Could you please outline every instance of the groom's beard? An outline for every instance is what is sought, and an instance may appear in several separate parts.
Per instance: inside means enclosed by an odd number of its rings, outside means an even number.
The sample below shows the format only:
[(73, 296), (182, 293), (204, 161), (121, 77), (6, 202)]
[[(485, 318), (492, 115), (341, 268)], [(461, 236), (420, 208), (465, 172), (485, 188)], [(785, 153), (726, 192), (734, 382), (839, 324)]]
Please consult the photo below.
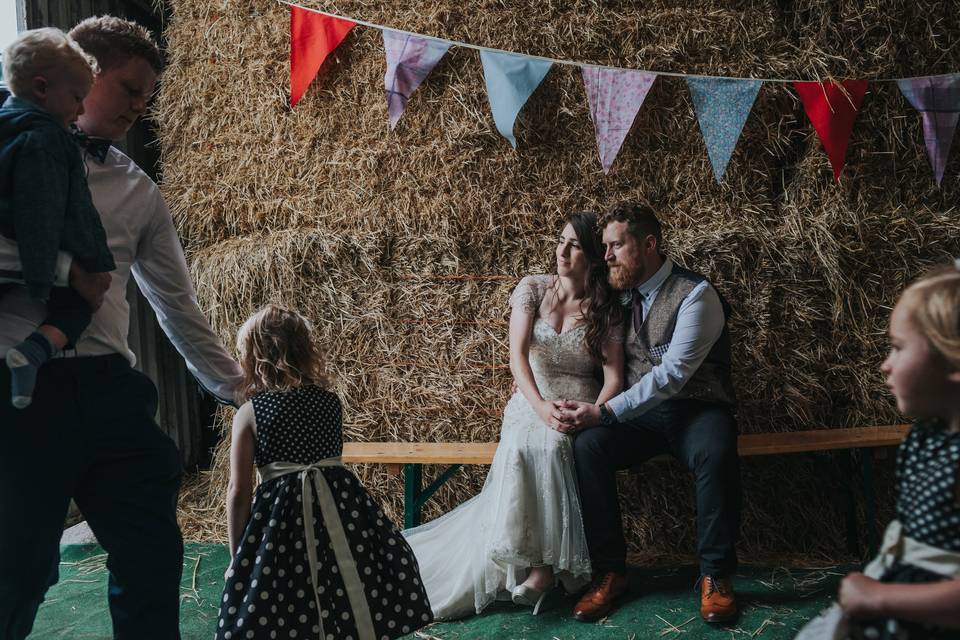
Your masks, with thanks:
[(644, 270), (642, 264), (634, 263), (621, 262), (612, 265), (608, 265), (609, 270), (608, 281), (612, 288), (616, 290), (625, 291), (633, 288), (639, 285), (643, 280)]

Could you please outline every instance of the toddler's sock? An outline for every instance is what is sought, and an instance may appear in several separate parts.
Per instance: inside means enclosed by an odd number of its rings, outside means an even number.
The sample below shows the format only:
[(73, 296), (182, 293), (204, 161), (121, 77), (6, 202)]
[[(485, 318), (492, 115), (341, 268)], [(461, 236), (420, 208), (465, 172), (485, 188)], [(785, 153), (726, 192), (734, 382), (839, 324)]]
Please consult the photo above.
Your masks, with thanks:
[(31, 404), (34, 389), (39, 368), (57, 352), (56, 348), (41, 332), (34, 332), (22, 342), (9, 350), (6, 355), (6, 363), (11, 373), (12, 403), (14, 407), (21, 409), (25, 408)]

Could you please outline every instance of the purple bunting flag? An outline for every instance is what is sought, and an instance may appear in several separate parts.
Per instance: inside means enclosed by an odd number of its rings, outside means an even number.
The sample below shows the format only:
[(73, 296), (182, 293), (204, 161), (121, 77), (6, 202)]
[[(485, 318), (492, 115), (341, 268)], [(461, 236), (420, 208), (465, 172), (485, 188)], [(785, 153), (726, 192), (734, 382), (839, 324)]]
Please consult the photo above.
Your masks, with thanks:
[(726, 168), (760, 88), (763, 82), (759, 80), (745, 80), (726, 78), (688, 77), (686, 80), (717, 183), (722, 180)]
[(941, 184), (950, 150), (960, 115), (960, 74), (907, 78), (896, 81), (900, 90), (913, 107), (921, 113), (928, 157), (938, 185)]
[(389, 115), (390, 129), (394, 129), (402, 115), (409, 98), (451, 47), (449, 43), (384, 29), (383, 34), (387, 65), (384, 83)]
[(594, 124), (600, 160), (605, 174), (609, 172), (612, 165), (617, 156), (639, 110), (656, 78), (656, 74), (646, 72), (604, 67), (587, 66), (582, 68), (582, 73), (592, 119)]

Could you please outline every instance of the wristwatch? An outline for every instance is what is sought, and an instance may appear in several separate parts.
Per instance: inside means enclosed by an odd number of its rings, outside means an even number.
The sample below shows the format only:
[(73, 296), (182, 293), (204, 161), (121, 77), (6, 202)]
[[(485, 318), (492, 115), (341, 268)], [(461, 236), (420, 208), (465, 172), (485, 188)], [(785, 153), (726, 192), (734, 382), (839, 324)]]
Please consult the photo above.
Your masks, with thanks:
[(611, 426), (617, 424), (618, 420), (615, 414), (609, 410), (605, 403), (602, 403), (599, 408), (600, 412), (600, 425), (605, 426)]

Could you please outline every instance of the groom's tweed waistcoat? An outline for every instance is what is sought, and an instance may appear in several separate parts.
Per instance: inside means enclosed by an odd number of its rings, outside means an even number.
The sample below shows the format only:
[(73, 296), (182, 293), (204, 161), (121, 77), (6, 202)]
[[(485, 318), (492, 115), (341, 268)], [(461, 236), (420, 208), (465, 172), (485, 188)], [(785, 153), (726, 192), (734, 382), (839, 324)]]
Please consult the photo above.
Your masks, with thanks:
[[(655, 366), (659, 365), (671, 342), (681, 304), (695, 287), (706, 280), (705, 276), (674, 265), (671, 273), (664, 281), (642, 324), (639, 335), (630, 321), (626, 342), (627, 386), (634, 385)], [(729, 315), (729, 306), (721, 297), (725, 319), (723, 330), (704, 361), (674, 398), (679, 399), (693, 399), (726, 404), (732, 407), (737, 404), (731, 378), (730, 341), (726, 321)]]

